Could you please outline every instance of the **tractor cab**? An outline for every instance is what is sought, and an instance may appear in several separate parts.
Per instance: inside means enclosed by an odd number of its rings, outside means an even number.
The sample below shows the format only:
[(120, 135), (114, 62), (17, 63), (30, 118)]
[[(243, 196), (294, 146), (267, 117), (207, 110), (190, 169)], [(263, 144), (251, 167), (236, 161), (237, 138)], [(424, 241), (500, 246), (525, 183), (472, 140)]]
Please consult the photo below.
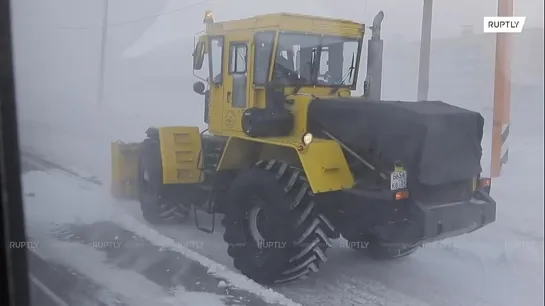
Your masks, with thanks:
[(204, 21), (206, 28), (205, 33), (199, 37), (194, 50), (193, 66), (194, 70), (202, 70), (207, 65), (206, 77), (199, 77), (202, 81), (195, 84), (194, 89), (197, 93), (205, 95), (205, 120), (209, 125), (209, 130), (215, 135), (230, 135), (244, 131), (243, 122), (243, 113), (249, 109), (283, 109), (283, 106), (275, 105), (276, 98), (292, 95), (335, 96), (350, 97), (350, 91), (356, 89), (365, 25), (349, 21), (283, 13), (257, 16), (247, 19), (222, 22), (214, 21), (212, 12), (206, 11)]

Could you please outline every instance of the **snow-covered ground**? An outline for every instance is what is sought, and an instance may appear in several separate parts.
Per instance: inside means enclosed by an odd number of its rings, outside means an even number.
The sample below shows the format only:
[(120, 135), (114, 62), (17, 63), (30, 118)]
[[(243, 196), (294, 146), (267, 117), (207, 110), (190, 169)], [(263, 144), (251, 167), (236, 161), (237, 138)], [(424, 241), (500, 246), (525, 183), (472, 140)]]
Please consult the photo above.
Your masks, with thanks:
[[(19, 33), (34, 31), (35, 41), (25, 41), (19, 48), (36, 49), (48, 45), (41, 58), (27, 52), (19, 56), (18, 85), (20, 136), (22, 149), (74, 171), (83, 177), (94, 177), (103, 184), (96, 185), (55, 170), (33, 171), (24, 175), (25, 205), (29, 236), (40, 243), (40, 256), (73, 268), (98, 283), (102, 283), (132, 305), (223, 305), (231, 294), (194, 291), (186, 285), (169, 292), (162, 286), (132, 269), (124, 269), (108, 261), (108, 255), (88, 245), (58, 239), (50, 232), (60, 224), (92, 225), (108, 222), (156, 244), (173, 248), (184, 258), (208, 269), (207, 273), (213, 278), (224, 279), (228, 286), (252, 293), (270, 302), (290, 304), (282, 295), (302, 305), (353, 305), (482, 306), (543, 305), (543, 254), (543, 86), (530, 95), (526, 90), (513, 92), (510, 160), (501, 177), (493, 181), (492, 194), (498, 203), (497, 221), (474, 233), (426, 246), (408, 258), (392, 262), (373, 262), (337, 242), (329, 252), (329, 261), (319, 273), (304, 281), (276, 288), (279, 293), (266, 290), (235, 273), (220, 232), (210, 236), (195, 229), (193, 223), (177, 226), (149, 227), (142, 220), (137, 202), (115, 201), (108, 194), (110, 175), (110, 141), (141, 141), (147, 127), (153, 125), (196, 125), (202, 127), (203, 98), (195, 95), (187, 81), (191, 76), (188, 67), (178, 63), (163, 63), (164, 67), (175, 64), (179, 73), (165, 78), (155, 78), (144, 71), (137, 77), (131, 72), (115, 71), (116, 80), (110, 79), (107, 98), (102, 105), (97, 105), (95, 97), (96, 43), (89, 43), (99, 35), (92, 31), (50, 33), (38, 26), (19, 27)], [(483, 113), (487, 121), (483, 164), (487, 169), (490, 143), (491, 100), (480, 104), (462, 105)], [(58, 17), (51, 18), (49, 26), (69, 22)], [(121, 28), (116, 28), (111, 37), (123, 37)], [(45, 37), (56, 43), (37, 43)], [(30, 0), (22, 0), (30, 8), (36, 5)], [(82, 22), (87, 26), (97, 26), (93, 22)], [(122, 88), (120, 80), (131, 86)], [(475, 89), (492, 91), (492, 87)], [(97, 17), (100, 9), (93, 6)], [(393, 75), (397, 71), (384, 71)]]
[[(197, 240), (193, 239), (193, 244), (184, 244), (164, 236), (127, 214), (109, 197), (108, 188), (102, 188), (87, 180), (68, 174), (62, 170), (51, 168), (36, 159), (24, 157), (23, 164), (32, 166), (33, 170), (24, 174), (23, 183), (25, 198), (25, 215), (29, 239), (37, 244), (31, 250), (45, 261), (67, 267), (80, 273), (92, 281), (115, 293), (118, 298), (105, 305), (115, 305), (121, 301), (125, 305), (223, 305), (299, 305), (271, 290), (262, 287), (243, 276), (189, 249), (199, 245)], [(170, 281), (166, 284), (144, 273), (146, 270), (165, 275)], [(190, 285), (201, 290), (190, 290), (181, 284)], [(105, 297), (97, 295), (96, 300), (105, 303)], [(159, 262), (163, 262), (163, 266), (158, 269), (154, 266)], [(218, 289), (224, 294), (219, 294), (209, 288)], [(168, 251), (171, 258), (164, 258)], [(130, 258), (136, 261), (128, 264)], [(112, 252), (119, 253), (113, 257)]]
[[(493, 195), (498, 202), (498, 217), (495, 223), (475, 233), (426, 246), (409, 258), (395, 262), (379, 263), (367, 260), (349, 249), (343, 249), (339, 243), (329, 251), (330, 259), (321, 272), (304, 281), (275, 289), (289, 298), (304, 305), (461, 305), (465, 306), (498, 305), (543, 305), (543, 129), (542, 104), (531, 98), (524, 103), (513, 104), (510, 160), (501, 178), (493, 180)], [(192, 118), (182, 111), (183, 105), (165, 102), (165, 107), (143, 103), (135, 100), (130, 112), (125, 113), (113, 106), (98, 107), (67, 102), (60, 100), (29, 107), (25, 104), (20, 107), (22, 147), (87, 176), (94, 176), (104, 183), (103, 187), (93, 187), (49, 174), (34, 173), (25, 178), (25, 189), (36, 193), (35, 197), (28, 199), (29, 232), (44, 235), (45, 220), (55, 221), (59, 213), (68, 214), (71, 220), (102, 219), (112, 218), (155, 241), (175, 241), (185, 246), (190, 241), (200, 241), (199, 247), (193, 251), (229, 268), (233, 268), (220, 234), (209, 235), (196, 230), (191, 222), (182, 226), (148, 229), (141, 218), (137, 202), (115, 202), (108, 198), (107, 189), (109, 177), (109, 142), (116, 139), (139, 140), (148, 125), (161, 123), (174, 124), (180, 113), (182, 124), (190, 125), (200, 123), (201, 113)], [(58, 257), (73, 265), (95, 263), (100, 266), (100, 255), (90, 250), (79, 257), (82, 247), (75, 247), (68, 252)], [(115, 272), (117, 276), (105, 278), (93, 264), (89, 264), (87, 272), (98, 281), (119, 282), (128, 279), (145, 282), (129, 272)], [(124, 294), (138, 288), (137, 292), (156, 298), (160, 295), (151, 283), (143, 289), (138, 285), (124, 283), (120, 290)], [(143, 223), (125, 223), (134, 218)], [(50, 248), (51, 255), (62, 248)], [(111, 206), (123, 208), (125, 215)], [(485, 139), (485, 162), (488, 154)], [(56, 112), (46, 112), (53, 107)], [(486, 111), (482, 114), (490, 119)], [(169, 296), (162, 296), (166, 302)]]
[[(543, 305), (543, 158), (543, 133), (539, 128), (542, 124), (538, 110), (525, 109), (514, 112), (511, 159), (502, 177), (493, 181), (493, 196), (498, 200), (498, 220), (493, 224), (472, 234), (425, 246), (410, 258), (391, 263), (377, 263), (362, 257), (338, 243), (329, 251), (330, 259), (321, 272), (305, 281), (274, 289), (295, 301), (307, 305), (465, 305)], [(212, 299), (221, 302), (221, 297), (195, 294), (183, 294), (177, 297), (165, 294), (161, 288), (134, 272), (117, 270), (103, 263), (104, 255), (90, 247), (69, 244), (52, 240), (47, 231), (52, 222), (71, 223), (89, 223), (101, 220), (111, 220), (158, 243), (187, 245), (191, 241), (199, 241), (199, 245), (193, 251), (222, 265), (233, 268), (220, 234), (209, 235), (196, 230), (191, 222), (182, 226), (148, 229), (141, 218), (137, 202), (115, 202), (108, 197), (107, 188), (109, 169), (109, 143), (113, 131), (120, 132), (120, 138), (127, 137), (137, 140), (146, 126), (145, 122), (127, 119), (118, 121), (103, 116), (103, 110), (83, 109), (62, 105), (67, 115), (53, 120), (44, 116), (31, 116), (35, 113), (20, 108), (23, 147), (85, 175), (95, 176), (106, 184), (102, 187), (93, 186), (62, 174), (34, 172), (25, 175), (25, 192), (32, 192), (35, 196), (26, 198), (27, 221), (31, 238), (49, 242), (39, 251), (56, 260), (77, 268), (96, 281), (118, 289), (123, 296), (133, 297), (136, 305), (145, 305), (149, 299), (164, 301), (165, 305), (174, 301), (181, 303), (190, 296), (197, 301)], [(141, 112), (153, 118), (152, 108)]]

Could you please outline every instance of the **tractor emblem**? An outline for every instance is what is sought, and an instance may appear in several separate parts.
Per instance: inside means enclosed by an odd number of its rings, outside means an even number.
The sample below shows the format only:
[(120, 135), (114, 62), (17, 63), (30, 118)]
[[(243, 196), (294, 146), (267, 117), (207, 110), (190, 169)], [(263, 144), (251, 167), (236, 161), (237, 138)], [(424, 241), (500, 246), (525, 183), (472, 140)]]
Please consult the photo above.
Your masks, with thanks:
[(234, 111), (231, 110), (227, 112), (224, 119), (225, 125), (228, 128), (233, 128), (235, 124), (236, 117)]

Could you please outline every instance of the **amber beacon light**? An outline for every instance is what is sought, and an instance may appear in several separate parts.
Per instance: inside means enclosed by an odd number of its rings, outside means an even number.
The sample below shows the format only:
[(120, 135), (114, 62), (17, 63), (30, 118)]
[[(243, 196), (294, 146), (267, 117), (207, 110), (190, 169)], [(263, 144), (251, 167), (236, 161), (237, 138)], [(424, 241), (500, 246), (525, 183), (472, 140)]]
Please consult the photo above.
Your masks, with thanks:
[(214, 18), (213, 14), (211, 10), (207, 10), (206, 12), (205, 10), (205, 14), (203, 19), (203, 23), (205, 24), (209, 24), (214, 23)]

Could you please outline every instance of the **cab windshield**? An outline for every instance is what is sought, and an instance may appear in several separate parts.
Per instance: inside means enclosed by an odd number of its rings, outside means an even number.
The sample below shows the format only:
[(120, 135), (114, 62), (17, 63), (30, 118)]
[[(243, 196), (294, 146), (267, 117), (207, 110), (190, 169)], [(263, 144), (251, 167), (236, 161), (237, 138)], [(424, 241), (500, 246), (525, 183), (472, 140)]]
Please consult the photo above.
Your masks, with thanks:
[(308, 86), (325, 86), (350, 87), (354, 85), (356, 79), (357, 67), (357, 63), (359, 62), (360, 40), (342, 37), (314, 35), (309, 35), (301, 33), (280, 33), (278, 40), (278, 46), (275, 59), (273, 78), (273, 83), (285, 85)]

